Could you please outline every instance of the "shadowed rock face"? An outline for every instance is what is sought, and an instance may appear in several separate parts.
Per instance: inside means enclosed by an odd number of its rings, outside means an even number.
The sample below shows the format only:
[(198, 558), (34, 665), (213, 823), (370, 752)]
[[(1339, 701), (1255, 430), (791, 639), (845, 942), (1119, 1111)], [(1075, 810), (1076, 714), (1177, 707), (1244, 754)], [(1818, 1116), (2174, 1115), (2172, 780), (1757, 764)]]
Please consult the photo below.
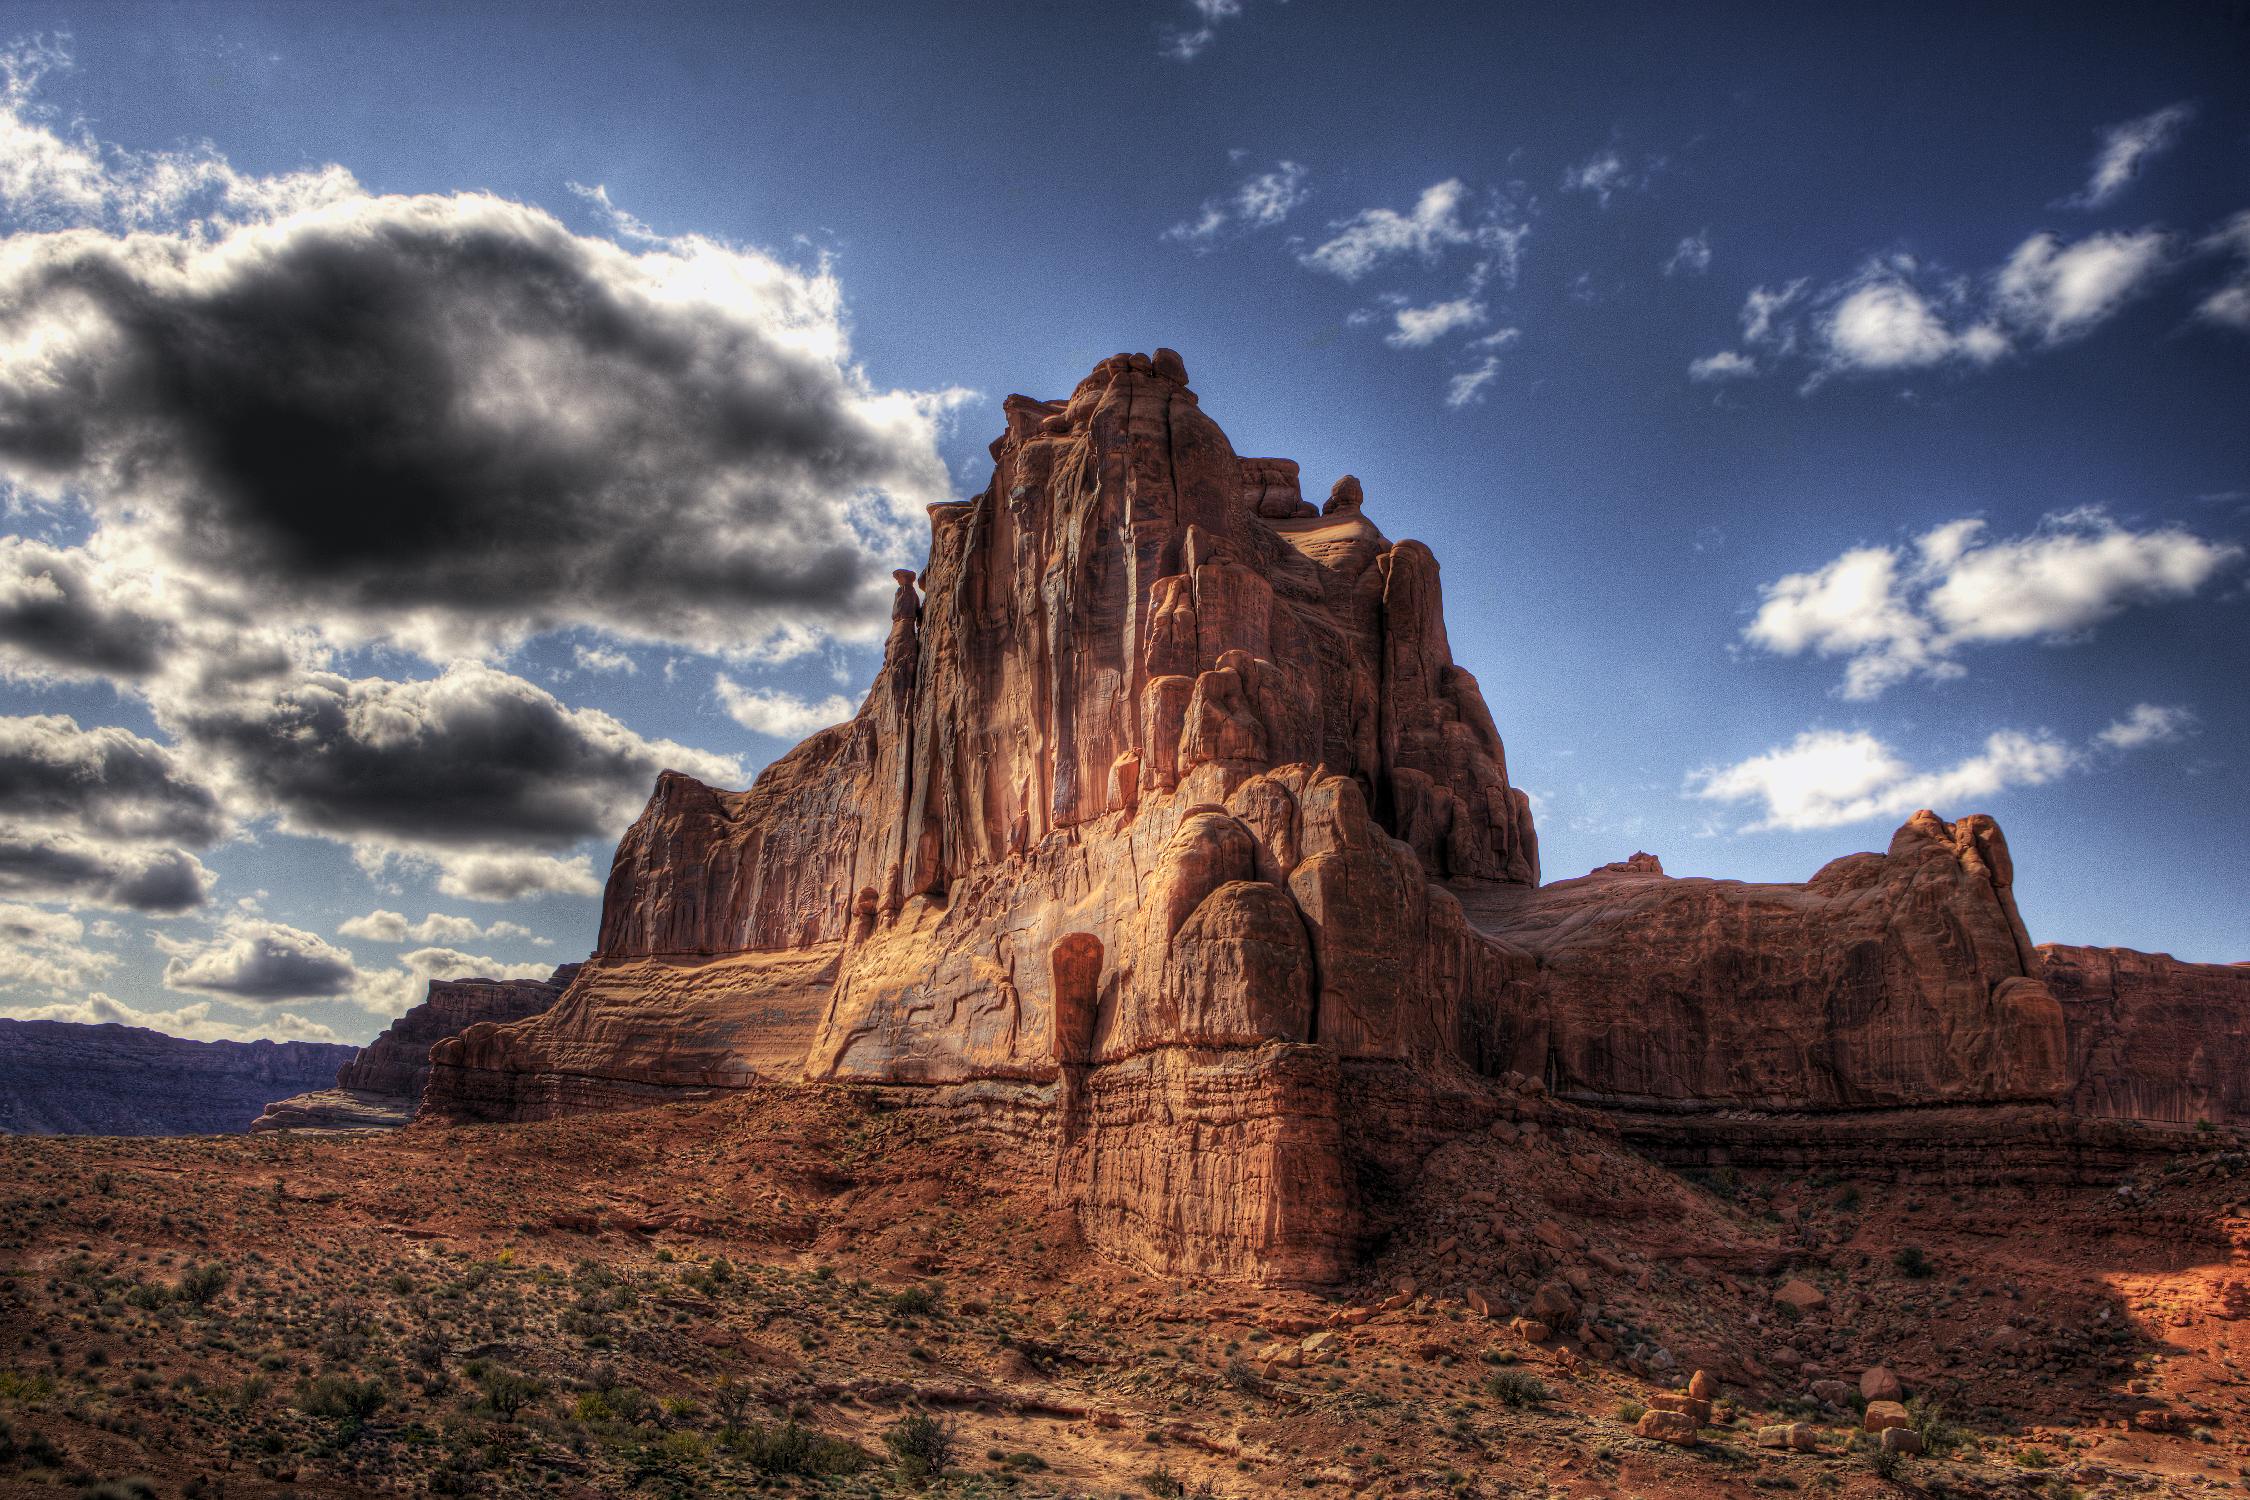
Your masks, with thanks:
[(0, 1020), (0, 1134), (179, 1135), (237, 1133), (272, 1100), (328, 1080), (353, 1051), (340, 1044), (297, 1042), (200, 1042), (115, 1024), (83, 1025), (63, 1022)]
[(562, 965), (546, 980), (503, 981), (477, 978), (431, 981), (425, 1000), (405, 1012), (337, 1072), (332, 1086), (273, 1102), (248, 1126), (254, 1133), (280, 1129), (391, 1129), (412, 1121), (430, 1071), (430, 1047), (477, 1024), (499, 1025), (541, 1014), (555, 1003), (581, 966)]
[(596, 953), (552, 1010), (525, 1022), (477, 1025), (434, 1047), (424, 1115), (452, 1120), (537, 1118), (784, 1078), (921, 1086), (924, 1098), (995, 1119), (1054, 1163), (1053, 1179), (1096, 1244), (1162, 1271), (1312, 1283), (1341, 1276), (1376, 1223), (1378, 1186), (1505, 1105), (1489, 1080), (1512, 1070), (1585, 1100), (1683, 1112), (2056, 1100), (2073, 1086), (2064, 1020), (2016, 912), (2007, 847), (1990, 819), (1915, 816), (1882, 854), (1851, 856), (1796, 887), (1669, 879), (1648, 855), (1542, 890), (1533, 822), (1474, 678), (1450, 660), (1435, 558), (1419, 543), (1387, 540), (1349, 475), (1316, 513), (1287, 460), (1239, 458), (1201, 408), (1176, 354), (1106, 359), (1065, 401), (1009, 397), (991, 484), (971, 501), (933, 507), (929, 566), (899, 580), (884, 662), (858, 715), (809, 739), (735, 793), (668, 772), (616, 853)]
[(2068, 1019), (2073, 1106), (2084, 1113), (2185, 1125), (2250, 1121), (2250, 964), (2199, 964), (2127, 949), (2042, 945), (2044, 972)]

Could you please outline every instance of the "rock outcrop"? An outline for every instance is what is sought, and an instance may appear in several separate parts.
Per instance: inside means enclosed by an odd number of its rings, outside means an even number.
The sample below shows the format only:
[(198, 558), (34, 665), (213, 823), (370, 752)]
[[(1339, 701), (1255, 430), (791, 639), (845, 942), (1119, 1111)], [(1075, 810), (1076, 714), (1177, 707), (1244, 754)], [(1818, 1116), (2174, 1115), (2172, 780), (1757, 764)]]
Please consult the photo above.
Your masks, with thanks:
[(1359, 480), (1345, 475), (1316, 514), (1287, 460), (1237, 458), (1170, 351), (1105, 359), (1065, 401), (1009, 397), (991, 484), (971, 501), (932, 507), (929, 566), (901, 574), (882, 665), (858, 715), (805, 741), (737, 793), (667, 772), (616, 852), (595, 953), (554, 1008), (525, 1022), (475, 1025), (432, 1048), (425, 1118), (526, 1119), (796, 1078), (908, 1089), (1051, 1156), (1054, 1187), (1094, 1244), (1160, 1271), (1314, 1284), (1341, 1276), (1433, 1146), (1504, 1111), (1497, 1077), (1516, 1072), (1579, 1101), (1682, 1118), (1753, 1108), (1816, 1112), (1907, 1105), (2050, 1110), (2075, 1087), (2068, 1025), (2016, 911), (2007, 846), (1991, 820), (1917, 814), (1881, 853), (1839, 859), (1801, 886), (1673, 879), (1648, 855), (1541, 889), (1534, 823), (1475, 679), (1450, 658), (1434, 556), (1375, 527)]
[(1493, 1046), (1507, 1065), (1542, 1078), (1560, 1095), (1587, 1103), (1643, 1109), (1847, 1110), (1889, 1105), (2056, 1100), (2072, 1086), (2063, 1010), (2046, 987), (2012, 895), (2013, 866), (1998, 826), (1981, 816), (1949, 824), (1924, 811), (1899, 828), (1885, 854), (1855, 854), (1832, 862), (1801, 886), (1668, 877), (1649, 855), (1540, 888), (1456, 885), (1456, 891), (1479, 930), (1538, 956), (1538, 976), (1514, 996)]
[(52, 1021), (0, 1020), (0, 1134), (153, 1136), (236, 1133), (274, 1099), (325, 1083), (354, 1053), (347, 1045), (296, 1041), (194, 1041), (118, 1024), (87, 1025)]
[(2184, 1125), (2250, 1122), (2250, 964), (2191, 963), (2128, 949), (2041, 945), (2046, 982), (2061, 1003), (2068, 1025), (2073, 1108), (2086, 1114)]
[(577, 964), (559, 966), (548, 979), (503, 981), (481, 978), (430, 981), (425, 999), (404, 1013), (334, 1074), (333, 1086), (274, 1101), (248, 1126), (251, 1131), (397, 1128), (413, 1119), (430, 1072), (430, 1047), (480, 1024), (497, 1026), (541, 1014), (553, 1005), (580, 969)]

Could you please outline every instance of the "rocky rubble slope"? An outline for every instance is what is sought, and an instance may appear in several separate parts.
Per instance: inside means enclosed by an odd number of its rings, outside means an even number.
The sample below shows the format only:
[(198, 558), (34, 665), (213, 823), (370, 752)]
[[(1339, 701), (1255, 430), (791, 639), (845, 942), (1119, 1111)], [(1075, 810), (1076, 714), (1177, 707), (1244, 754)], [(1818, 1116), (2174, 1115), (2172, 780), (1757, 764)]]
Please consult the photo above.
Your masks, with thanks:
[(354, 1053), (348, 1045), (299, 1042), (192, 1041), (134, 1027), (0, 1019), (0, 1134), (186, 1135), (239, 1131), (273, 1100), (327, 1081)]

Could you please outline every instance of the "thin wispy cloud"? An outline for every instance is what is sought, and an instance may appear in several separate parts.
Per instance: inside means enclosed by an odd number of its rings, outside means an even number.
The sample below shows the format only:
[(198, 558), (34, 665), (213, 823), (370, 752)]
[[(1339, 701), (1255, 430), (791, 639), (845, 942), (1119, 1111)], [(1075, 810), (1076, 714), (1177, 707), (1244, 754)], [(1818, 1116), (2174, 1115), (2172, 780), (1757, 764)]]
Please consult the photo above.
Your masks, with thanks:
[(2126, 189), (2149, 161), (2172, 146), (2194, 114), (2191, 105), (2181, 102), (2104, 130), (2101, 146), (2092, 162), (2087, 183), (2077, 194), (2064, 201), (2070, 206), (2092, 209), (2106, 205)]
[(1216, 40), (1219, 26), (1242, 16), (1245, 0), (1188, 0), (1187, 7), (1190, 17), (1186, 24), (1165, 26), (1160, 32), (1161, 53), (1182, 62), (1195, 59)]
[(1617, 148), (1608, 148), (1567, 169), (1560, 180), (1564, 191), (1593, 194), (1601, 206), (1606, 207), (1615, 193), (1646, 189), (1653, 178), (1663, 167), (1663, 159), (1650, 157), (1635, 165)]
[(1468, 249), (1479, 259), (1473, 275), (1512, 284), (1529, 223), (1510, 219), (1500, 201), (1490, 196), (1480, 200), (1460, 179), (1448, 179), (1425, 188), (1405, 213), (1378, 205), (1331, 224), (1329, 237), (1299, 256), (1304, 265), (1354, 283), (1379, 268), (1405, 259), (1431, 264), (1453, 250)]
[(1978, 276), (1948, 275), (1904, 253), (1869, 258), (1855, 273), (1814, 290), (1808, 278), (1750, 291), (1742, 309), (1740, 363), (1706, 355), (1690, 367), (1691, 378), (1740, 375), (1790, 362), (1811, 368), (1803, 388), (1809, 392), (1833, 377), (1989, 367), (2003, 359), (2064, 345), (2089, 334), (2147, 291), (2174, 261), (2172, 236), (2155, 227), (2134, 231), (2099, 232), (2070, 241), (2045, 231), (2024, 239), (1999, 267)]
[(1232, 236), (1277, 227), (1310, 197), (1305, 167), (1285, 159), (1270, 169), (1249, 176), (1227, 192), (1205, 200), (1195, 215), (1168, 228), (1162, 238), (1204, 250)]
[(2233, 216), (2216, 231), (2202, 240), (2198, 247), (2206, 252), (2230, 255), (2235, 261), (2233, 278), (2199, 302), (2196, 314), (2201, 320), (2220, 327), (2250, 334), (2250, 210)]
[(1663, 267), (1665, 276), (1705, 274), (1711, 264), (1712, 252), (1707, 229), (1681, 239)]
[(1482, 325), (1489, 315), (1485, 304), (1472, 298), (1463, 297), (1425, 306), (1401, 306), (1394, 311), (1394, 331), (1385, 337), (1386, 344), (1399, 349), (1427, 347), (1450, 334)]

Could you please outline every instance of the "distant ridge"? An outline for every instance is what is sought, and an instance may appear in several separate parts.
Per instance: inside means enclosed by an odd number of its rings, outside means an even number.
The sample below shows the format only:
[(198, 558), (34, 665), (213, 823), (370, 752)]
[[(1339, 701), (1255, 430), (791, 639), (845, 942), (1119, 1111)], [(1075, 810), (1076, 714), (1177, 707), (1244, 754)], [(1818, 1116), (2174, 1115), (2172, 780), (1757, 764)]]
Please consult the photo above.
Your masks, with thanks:
[(270, 1102), (328, 1082), (358, 1051), (349, 1045), (295, 1041), (194, 1041), (115, 1023), (94, 1025), (54, 1021), (0, 1020), (0, 1134), (145, 1136), (232, 1133), (242, 1131)]

